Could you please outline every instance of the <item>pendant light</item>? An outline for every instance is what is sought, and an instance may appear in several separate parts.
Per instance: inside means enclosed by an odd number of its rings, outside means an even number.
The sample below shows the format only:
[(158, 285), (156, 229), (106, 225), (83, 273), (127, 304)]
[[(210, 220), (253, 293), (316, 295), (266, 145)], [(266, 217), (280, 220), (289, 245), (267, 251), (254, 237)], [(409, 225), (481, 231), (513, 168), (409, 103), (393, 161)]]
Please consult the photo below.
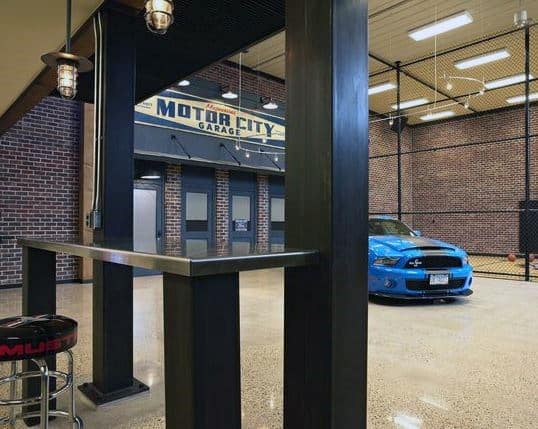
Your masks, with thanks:
[(72, 99), (76, 96), (77, 90), (77, 83), (78, 73), (86, 72), (92, 70), (93, 64), (87, 58), (80, 56), (71, 53), (71, 0), (66, 0), (66, 39), (65, 52), (51, 52), (43, 55), (41, 58), (44, 63), (52, 68), (57, 68), (57, 90), (63, 98)]
[(271, 98), (266, 98), (262, 97), (261, 100), (262, 105), (263, 109), (270, 110), (274, 110), (279, 108), (278, 104), (274, 102), (275, 101)]
[(174, 21), (174, 14), (173, 16), (174, 5), (172, 0), (146, 0), (145, 5), (145, 15), (144, 15), (147, 27), (152, 32), (161, 35), (165, 34)]

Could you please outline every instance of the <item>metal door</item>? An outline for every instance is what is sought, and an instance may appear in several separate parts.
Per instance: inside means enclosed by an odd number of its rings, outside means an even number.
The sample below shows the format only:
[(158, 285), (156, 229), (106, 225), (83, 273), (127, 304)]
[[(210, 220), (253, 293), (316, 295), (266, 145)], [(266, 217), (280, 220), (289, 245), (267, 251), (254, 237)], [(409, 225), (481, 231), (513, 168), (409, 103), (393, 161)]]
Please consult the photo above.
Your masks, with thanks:
[(182, 239), (184, 251), (189, 255), (194, 255), (203, 253), (209, 248), (214, 246), (215, 204), (214, 187), (214, 170), (206, 169), (197, 169), (192, 167), (190, 168), (184, 168), (182, 186)]
[[(158, 184), (146, 183), (135, 183), (133, 203), (134, 204), (133, 211), (134, 215), (133, 224), (133, 242), (134, 250), (149, 253), (157, 253), (161, 251), (162, 243), (162, 205), (161, 188)], [(139, 268), (134, 268), (134, 275), (151, 275), (158, 274), (158, 272)]]

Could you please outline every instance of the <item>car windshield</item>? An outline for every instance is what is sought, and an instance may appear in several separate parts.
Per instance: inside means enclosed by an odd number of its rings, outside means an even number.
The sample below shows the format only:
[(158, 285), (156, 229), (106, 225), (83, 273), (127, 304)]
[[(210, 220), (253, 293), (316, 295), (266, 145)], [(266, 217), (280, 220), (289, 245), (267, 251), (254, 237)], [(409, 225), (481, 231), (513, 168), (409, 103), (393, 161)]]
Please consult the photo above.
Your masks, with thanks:
[(405, 224), (397, 220), (393, 219), (369, 219), (369, 235), (401, 235), (414, 236), (415, 234), (412, 230), (408, 228)]

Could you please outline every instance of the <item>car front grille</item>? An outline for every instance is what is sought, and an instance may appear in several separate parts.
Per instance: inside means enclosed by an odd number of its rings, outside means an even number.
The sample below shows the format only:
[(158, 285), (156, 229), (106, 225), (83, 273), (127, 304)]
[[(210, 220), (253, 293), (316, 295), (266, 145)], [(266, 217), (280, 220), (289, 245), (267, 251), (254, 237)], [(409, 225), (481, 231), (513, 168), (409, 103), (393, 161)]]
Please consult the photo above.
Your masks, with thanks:
[(429, 256), (424, 256), (410, 259), (406, 264), (406, 268), (421, 269), (438, 269), (460, 267), (462, 266), (462, 262), (461, 258), (453, 256), (437, 255), (431, 255)]
[(448, 285), (429, 285), (429, 279), (423, 280), (406, 280), (406, 286), (408, 290), (417, 291), (425, 291), (440, 290), (455, 289), (462, 288), (465, 284), (466, 278), (457, 278), (453, 279), (450, 279)]

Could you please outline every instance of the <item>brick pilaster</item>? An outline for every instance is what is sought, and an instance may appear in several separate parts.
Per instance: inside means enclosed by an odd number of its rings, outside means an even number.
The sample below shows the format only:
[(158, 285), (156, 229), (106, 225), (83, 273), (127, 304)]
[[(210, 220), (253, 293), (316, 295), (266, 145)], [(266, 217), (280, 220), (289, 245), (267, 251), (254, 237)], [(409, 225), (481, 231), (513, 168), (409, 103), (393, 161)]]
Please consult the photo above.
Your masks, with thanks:
[(216, 188), (216, 242), (217, 246), (227, 245), (229, 241), (229, 170), (215, 170)]
[(164, 203), (165, 217), (165, 242), (167, 247), (176, 247), (180, 246), (181, 240), (181, 166), (170, 164), (166, 166), (164, 193), (165, 205)]
[(269, 243), (269, 179), (267, 175), (257, 174), (257, 222), (256, 241), (259, 246), (267, 246)]

